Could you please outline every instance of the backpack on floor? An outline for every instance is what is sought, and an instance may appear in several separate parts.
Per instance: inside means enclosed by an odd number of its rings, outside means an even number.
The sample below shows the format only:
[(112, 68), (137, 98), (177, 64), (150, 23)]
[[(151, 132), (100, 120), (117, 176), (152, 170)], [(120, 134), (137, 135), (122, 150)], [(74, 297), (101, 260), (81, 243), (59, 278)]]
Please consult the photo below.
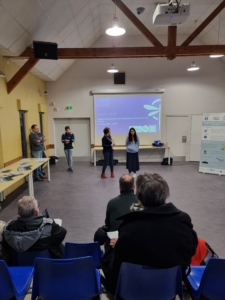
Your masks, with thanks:
[[(166, 158), (164, 158), (161, 163), (161, 165), (168, 165), (168, 157)], [(173, 163), (173, 158), (170, 158), (170, 165), (174, 164)]]

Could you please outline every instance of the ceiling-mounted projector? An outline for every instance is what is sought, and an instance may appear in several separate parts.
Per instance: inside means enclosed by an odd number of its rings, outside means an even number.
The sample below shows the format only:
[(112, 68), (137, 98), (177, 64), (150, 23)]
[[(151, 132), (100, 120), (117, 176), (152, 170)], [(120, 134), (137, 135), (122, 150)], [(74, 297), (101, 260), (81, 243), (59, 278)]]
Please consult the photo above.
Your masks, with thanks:
[(158, 4), (155, 11), (153, 15), (153, 24), (157, 26), (177, 26), (183, 24), (188, 18), (190, 14), (190, 3), (183, 4), (177, 3), (171, 3), (169, 4)]

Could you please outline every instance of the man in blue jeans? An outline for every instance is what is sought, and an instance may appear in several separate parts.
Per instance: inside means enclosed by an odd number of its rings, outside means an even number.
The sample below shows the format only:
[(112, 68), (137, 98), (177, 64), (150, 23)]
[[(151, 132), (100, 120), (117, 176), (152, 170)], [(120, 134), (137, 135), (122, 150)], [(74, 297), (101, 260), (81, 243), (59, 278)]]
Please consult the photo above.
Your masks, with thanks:
[(69, 168), (66, 170), (69, 172), (73, 172), (73, 147), (75, 139), (74, 135), (75, 134), (71, 133), (70, 128), (71, 127), (67, 126), (65, 128), (65, 134), (62, 135), (62, 142), (64, 145), (64, 150), (68, 165)]
[[(34, 123), (31, 127), (31, 132), (29, 136), (30, 144), (32, 155), (33, 158), (42, 158), (43, 148), (43, 144), (46, 140), (46, 137), (42, 136), (40, 136), (38, 126), (35, 124)], [(41, 166), (34, 170), (34, 176), (36, 181), (45, 181), (43, 180), (48, 178), (47, 177), (42, 175)]]

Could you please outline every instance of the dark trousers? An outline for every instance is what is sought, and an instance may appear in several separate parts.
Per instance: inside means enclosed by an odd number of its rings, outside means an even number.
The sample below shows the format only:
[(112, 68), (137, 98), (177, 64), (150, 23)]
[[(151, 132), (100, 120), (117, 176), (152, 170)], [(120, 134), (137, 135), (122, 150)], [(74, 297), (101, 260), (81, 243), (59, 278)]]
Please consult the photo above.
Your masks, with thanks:
[(110, 169), (112, 173), (113, 171), (113, 151), (109, 152), (103, 152), (104, 158), (104, 164), (102, 170), (102, 174), (104, 174), (106, 169), (108, 165), (110, 165)]

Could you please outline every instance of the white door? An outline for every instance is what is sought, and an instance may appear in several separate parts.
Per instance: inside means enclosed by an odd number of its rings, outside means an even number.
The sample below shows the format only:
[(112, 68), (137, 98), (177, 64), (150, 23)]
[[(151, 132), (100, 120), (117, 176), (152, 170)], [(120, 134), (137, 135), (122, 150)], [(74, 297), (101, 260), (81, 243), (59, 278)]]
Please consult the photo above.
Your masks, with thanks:
[(65, 156), (64, 151), (64, 146), (61, 141), (61, 137), (62, 135), (65, 131), (65, 126), (70, 126), (71, 132), (74, 133), (75, 137), (75, 142), (73, 156), (75, 160), (84, 161), (90, 161), (91, 153), (90, 130), (90, 120), (88, 119), (83, 119), (67, 118), (69, 119), (61, 118), (55, 118), (54, 121), (55, 142), (55, 146), (56, 156), (60, 157), (64, 157)]
[(188, 120), (189, 122), (188, 116), (167, 116), (167, 141), (170, 147), (171, 155), (174, 159), (175, 160), (186, 160), (187, 151), (188, 131)]
[(192, 161), (200, 161), (200, 155), (201, 143), (202, 125), (202, 116), (204, 115), (192, 115), (191, 120), (191, 125), (190, 144), (190, 156), (189, 160)]

